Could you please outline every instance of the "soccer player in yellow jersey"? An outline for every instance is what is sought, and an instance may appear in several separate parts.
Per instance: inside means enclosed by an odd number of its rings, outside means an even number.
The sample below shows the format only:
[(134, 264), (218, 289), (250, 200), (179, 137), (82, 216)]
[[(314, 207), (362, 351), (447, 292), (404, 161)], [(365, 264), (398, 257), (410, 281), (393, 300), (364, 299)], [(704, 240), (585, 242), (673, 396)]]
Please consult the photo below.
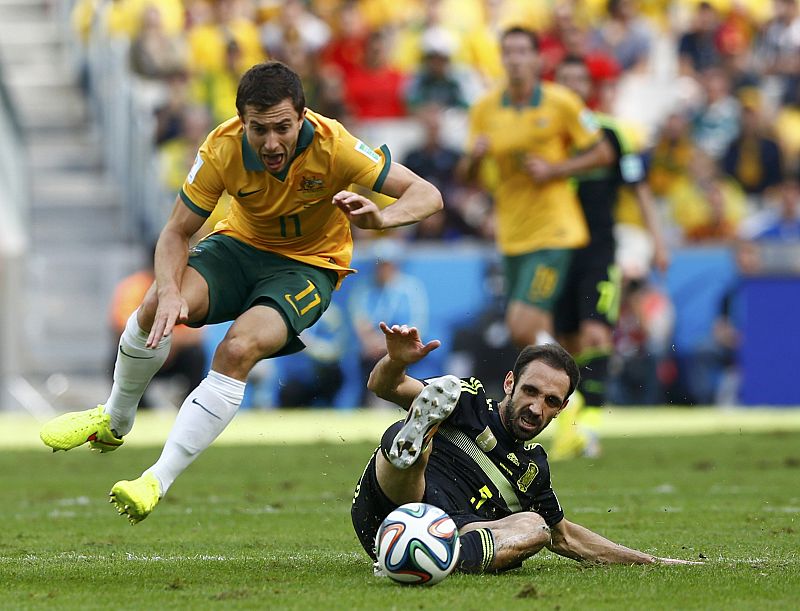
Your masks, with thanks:
[[(40, 434), (44, 443), (56, 450), (67, 450), (87, 442), (102, 453), (116, 449), (132, 427), (138, 403), (148, 383), (165, 361), (176, 322), (196, 326), (233, 320), (233, 324), (215, 351), (209, 374), (184, 400), (159, 460), (136, 480), (116, 482), (111, 491), (111, 502), (134, 523), (146, 518), (182, 471), (225, 429), (240, 405), (249, 372), (259, 360), (302, 350), (299, 332), (315, 323), (330, 303), (332, 292), (350, 270), (352, 251), (351, 223), (361, 228), (379, 230), (414, 223), (442, 209), (439, 190), (392, 160), (386, 146), (377, 152), (347, 132), (341, 124), (306, 109), (300, 77), (281, 62), (270, 62), (253, 66), (240, 80), (236, 101), (238, 115), (215, 128), (202, 145), (158, 241), (155, 254), (155, 283), (127, 324), (120, 341), (110, 398), (95, 409), (65, 414), (45, 424)], [(190, 252), (188, 239), (199, 230), (225, 191), (232, 196), (229, 214)], [(347, 190), (352, 183), (398, 199), (383, 210), (365, 197)]]
[(467, 152), (460, 162), (459, 175), (469, 182), (475, 181), (485, 161), (493, 162), (497, 172), (496, 185), (493, 189), (498, 247), (503, 256), (509, 302), (505, 319), (513, 341), (518, 347), (552, 341), (553, 325), (552, 310), (561, 289), (572, 249), (587, 245), (589, 235), (581, 209), (569, 177), (581, 171), (610, 163), (613, 153), (589, 111), (575, 94), (558, 84), (541, 82), (538, 77), (538, 43), (534, 32), (516, 27), (504, 32), (501, 38), (501, 55), (507, 78), (505, 86), (490, 93), (472, 108), (470, 114), (470, 138)]

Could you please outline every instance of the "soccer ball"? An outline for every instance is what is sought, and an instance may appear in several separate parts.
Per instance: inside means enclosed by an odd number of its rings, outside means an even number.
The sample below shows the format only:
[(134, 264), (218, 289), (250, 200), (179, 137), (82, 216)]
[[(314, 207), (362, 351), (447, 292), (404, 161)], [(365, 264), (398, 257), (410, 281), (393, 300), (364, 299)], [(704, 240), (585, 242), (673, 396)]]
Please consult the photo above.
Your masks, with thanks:
[(441, 581), (450, 574), (457, 564), (460, 550), (458, 531), (454, 522), (447, 513), (436, 507), (425, 503), (408, 503), (397, 508), (388, 515), (379, 528), (376, 540), (376, 553), (380, 570), (398, 583), (416, 585), (432, 585)]

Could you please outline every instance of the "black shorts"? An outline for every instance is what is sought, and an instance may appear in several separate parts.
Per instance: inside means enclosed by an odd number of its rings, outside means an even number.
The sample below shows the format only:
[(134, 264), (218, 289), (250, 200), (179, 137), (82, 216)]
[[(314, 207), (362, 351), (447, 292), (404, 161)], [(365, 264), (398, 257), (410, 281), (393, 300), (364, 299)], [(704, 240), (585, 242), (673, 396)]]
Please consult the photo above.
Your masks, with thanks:
[(619, 313), (621, 274), (615, 262), (614, 244), (595, 245), (574, 251), (564, 287), (554, 312), (554, 325), (557, 334), (567, 334), (577, 332), (583, 320), (597, 320), (611, 327), (615, 326)]
[[(351, 517), (354, 529), (363, 548), (372, 559), (376, 561), (375, 540), (382, 521), (399, 505), (389, 499), (380, 488), (377, 478), (375, 465), (377, 449), (367, 465), (355, 490), (351, 508)], [(469, 523), (487, 521), (485, 517), (459, 510), (450, 498), (445, 495), (441, 489), (428, 485), (426, 477), (426, 491), (423, 498), (423, 502), (436, 506), (448, 513), (455, 523), (458, 529)]]

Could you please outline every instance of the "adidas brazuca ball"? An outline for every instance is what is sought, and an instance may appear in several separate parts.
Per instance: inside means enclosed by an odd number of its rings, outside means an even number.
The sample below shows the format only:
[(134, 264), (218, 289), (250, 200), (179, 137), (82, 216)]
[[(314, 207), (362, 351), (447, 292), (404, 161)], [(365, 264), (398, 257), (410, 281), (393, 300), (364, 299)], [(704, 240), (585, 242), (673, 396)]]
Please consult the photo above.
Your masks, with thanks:
[(450, 574), (457, 564), (460, 548), (458, 531), (454, 522), (447, 513), (436, 507), (425, 503), (408, 503), (397, 508), (388, 515), (379, 528), (376, 540), (376, 553), (380, 570), (398, 583), (416, 585), (432, 585), (441, 581)]

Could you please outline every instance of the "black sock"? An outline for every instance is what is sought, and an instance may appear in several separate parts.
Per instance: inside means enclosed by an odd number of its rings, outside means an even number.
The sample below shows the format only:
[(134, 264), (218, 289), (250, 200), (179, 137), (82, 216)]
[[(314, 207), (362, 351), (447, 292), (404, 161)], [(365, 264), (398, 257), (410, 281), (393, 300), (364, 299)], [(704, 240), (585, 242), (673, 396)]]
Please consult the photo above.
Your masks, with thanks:
[(387, 428), (382, 437), (380, 445), (380, 449), (383, 456), (389, 461), (389, 454), (395, 437), (404, 423), (402, 420), (393, 424)]
[(494, 548), (494, 539), (490, 530), (486, 528), (474, 530), (460, 536), (460, 552), (458, 568), (460, 571), (468, 573), (483, 573), (491, 564), (494, 558), (495, 553)]
[(575, 359), (580, 368), (581, 379), (578, 390), (583, 394), (585, 406), (600, 407), (605, 404), (606, 396), (606, 387), (610, 357), (609, 353), (596, 351), (585, 351)]

